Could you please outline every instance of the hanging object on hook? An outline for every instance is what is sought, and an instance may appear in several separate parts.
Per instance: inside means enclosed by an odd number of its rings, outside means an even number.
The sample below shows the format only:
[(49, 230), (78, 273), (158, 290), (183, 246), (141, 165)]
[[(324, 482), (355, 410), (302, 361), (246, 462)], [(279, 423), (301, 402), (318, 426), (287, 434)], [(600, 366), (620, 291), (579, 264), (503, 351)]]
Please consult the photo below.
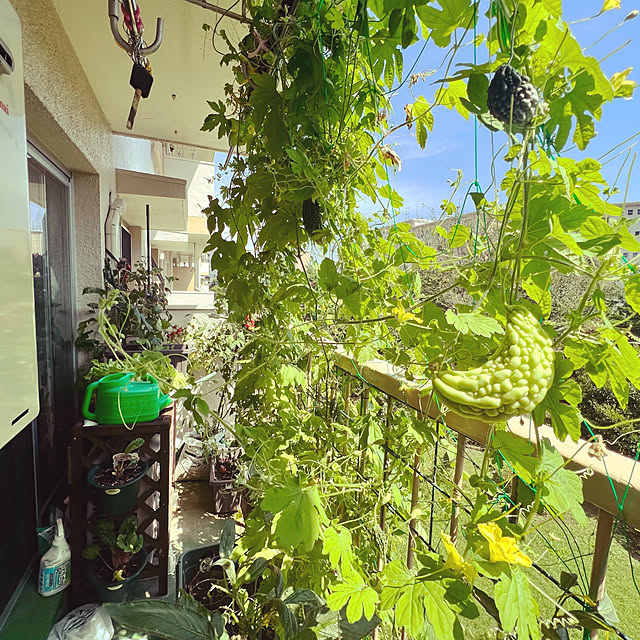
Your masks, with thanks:
[[(140, 9), (136, 0), (108, 0), (108, 10), (111, 29), (114, 38), (117, 44), (126, 51), (133, 61), (133, 65), (130, 78), (130, 84), (135, 91), (126, 126), (130, 131), (133, 127), (140, 99), (148, 97), (153, 83), (153, 78), (150, 65), (147, 57), (158, 50), (162, 42), (163, 34), (163, 18), (157, 17), (155, 40), (146, 47), (143, 37), (144, 26), (142, 21)], [(122, 8), (124, 28), (127, 35), (126, 39), (121, 35), (119, 27), (120, 17), (120, 10)]]

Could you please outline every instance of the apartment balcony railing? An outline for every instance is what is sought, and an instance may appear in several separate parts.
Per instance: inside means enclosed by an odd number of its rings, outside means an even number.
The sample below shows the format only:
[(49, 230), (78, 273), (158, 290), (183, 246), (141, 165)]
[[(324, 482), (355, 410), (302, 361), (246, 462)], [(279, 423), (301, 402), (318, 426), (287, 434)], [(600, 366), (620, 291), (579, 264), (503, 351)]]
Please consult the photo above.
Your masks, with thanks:
[[(421, 418), (428, 417), (437, 422), (439, 435), (448, 430), (456, 440), (455, 466), (451, 475), (442, 477), (446, 472), (439, 464), (439, 439), (435, 440), (431, 461), (422, 452), (410, 453), (396, 451), (388, 440), (380, 444), (385, 484), (390, 456), (402, 461), (413, 471), (409, 513), (401, 513), (390, 503), (381, 505), (377, 520), (384, 533), (388, 511), (408, 522), (408, 532), (406, 562), (409, 569), (413, 568), (415, 543), (417, 539), (434, 552), (439, 538), (437, 526), (443, 530), (442, 521), (434, 523), (436, 498), (440, 497), (452, 503), (447, 530), (454, 542), (459, 535), (461, 514), (466, 511), (457, 491), (462, 485), (465, 468), (480, 468), (469, 452), (486, 447), (490, 431), (488, 424), (479, 420), (464, 418), (450, 412), (443, 416), (426, 388), (404, 378), (390, 363), (377, 359), (358, 365), (345, 354), (336, 354), (336, 366), (347, 375), (341, 376), (345, 410), (343, 418), (348, 421), (354, 401), (360, 400), (359, 415), (369, 412), (371, 394), (376, 394), (386, 406), (387, 425), (391, 424), (397, 403), (416, 411)], [(613, 534), (620, 523), (640, 530), (640, 473), (634, 474), (636, 461), (608, 450), (604, 457), (593, 447), (594, 441), (560, 441), (548, 425), (538, 429), (540, 439), (547, 438), (567, 462), (567, 468), (582, 472), (584, 501), (597, 507), (597, 530), (587, 595), (596, 603), (603, 597), (608, 556)], [(533, 422), (528, 415), (507, 421), (507, 428), (511, 433), (535, 445), (536, 439)], [(517, 475), (513, 475), (510, 496), (504, 493), (513, 520), (518, 518), (516, 491)], [(552, 575), (535, 562), (534, 567), (540, 575), (562, 590), (559, 577)], [(412, 517), (419, 505), (428, 517), (428, 526)], [(567, 596), (584, 607), (585, 600), (572, 593)], [(387, 559), (381, 554), (377, 566), (381, 570)], [(362, 478), (366, 476), (363, 453)], [(619, 637), (627, 638), (622, 631), (616, 631)], [(430, 469), (424, 468), (425, 462), (432, 464)], [(597, 632), (592, 631), (590, 637), (595, 639)], [(430, 502), (425, 508), (425, 494)]]

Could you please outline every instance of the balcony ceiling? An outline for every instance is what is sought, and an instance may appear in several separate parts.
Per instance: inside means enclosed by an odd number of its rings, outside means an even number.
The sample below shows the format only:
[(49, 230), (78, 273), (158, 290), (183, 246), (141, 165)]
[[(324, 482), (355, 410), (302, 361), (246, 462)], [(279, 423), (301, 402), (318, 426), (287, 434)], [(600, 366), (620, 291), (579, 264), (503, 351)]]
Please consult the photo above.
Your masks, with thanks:
[[(157, 16), (164, 18), (164, 38), (160, 49), (149, 57), (154, 79), (150, 97), (141, 100), (133, 131), (128, 131), (125, 127), (133, 95), (129, 82), (132, 60), (115, 42), (110, 31), (106, 0), (54, 0), (57, 11), (96, 96), (112, 129), (116, 133), (204, 147), (215, 150), (226, 151), (227, 144), (213, 133), (200, 131), (201, 124), (210, 110), (205, 101), (223, 99), (223, 85), (232, 80), (228, 68), (219, 67), (220, 56), (212, 49), (210, 31), (206, 34), (202, 27), (204, 23), (214, 26), (221, 15), (183, 0), (140, 0), (140, 7), (145, 29), (144, 34), (147, 45), (154, 41)], [(232, 18), (222, 17), (219, 27), (225, 30), (232, 40), (244, 37), (247, 27)], [(216, 4), (223, 8), (231, 8), (234, 0), (211, 0), (211, 4)], [(218, 49), (224, 45), (218, 37), (217, 43)]]

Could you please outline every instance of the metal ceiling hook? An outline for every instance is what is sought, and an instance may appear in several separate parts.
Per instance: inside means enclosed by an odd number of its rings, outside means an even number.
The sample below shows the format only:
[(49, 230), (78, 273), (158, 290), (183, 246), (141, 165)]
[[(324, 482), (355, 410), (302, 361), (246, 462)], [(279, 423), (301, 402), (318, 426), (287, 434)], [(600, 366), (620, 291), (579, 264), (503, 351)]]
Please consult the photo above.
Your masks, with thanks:
[[(117, 44), (122, 48), (133, 58), (134, 52), (129, 42), (123, 38), (119, 30), (120, 10), (120, 5), (119, 0), (108, 0), (108, 12), (112, 34)], [(154, 41), (147, 47), (140, 48), (137, 54), (140, 56), (145, 57), (157, 51), (162, 43), (164, 22), (162, 18), (158, 17), (156, 27), (156, 33)]]

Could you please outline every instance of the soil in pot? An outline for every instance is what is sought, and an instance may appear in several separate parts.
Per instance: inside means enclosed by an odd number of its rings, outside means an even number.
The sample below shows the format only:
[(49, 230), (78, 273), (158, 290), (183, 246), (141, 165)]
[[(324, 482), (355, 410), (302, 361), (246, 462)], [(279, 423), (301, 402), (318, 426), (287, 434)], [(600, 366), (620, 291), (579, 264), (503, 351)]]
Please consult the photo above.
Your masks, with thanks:
[[(235, 481), (237, 474), (237, 465), (233, 463), (215, 461), (211, 466), (210, 478), (209, 483), (212, 488), (214, 505), (213, 512), (217, 515), (227, 515), (235, 513), (239, 510), (244, 492), (244, 488), (236, 486)], [(220, 478), (218, 474), (225, 476)]]
[(89, 578), (96, 590), (99, 601), (104, 602), (120, 602), (132, 599), (133, 593), (133, 588), (137, 582), (142, 571), (146, 565), (148, 560), (148, 555), (147, 551), (143, 549), (135, 555), (127, 562), (124, 573), (125, 577), (123, 581), (113, 581), (113, 570), (108, 567), (100, 560), (91, 561), (89, 568)]
[(236, 463), (232, 461), (224, 461), (216, 460), (214, 466), (214, 474), (213, 479), (220, 480), (233, 480), (237, 476), (238, 472), (238, 467)]
[(124, 478), (117, 478), (113, 475), (111, 466), (107, 467), (95, 466), (88, 473), (88, 483), (93, 490), (95, 506), (98, 513), (105, 516), (120, 516), (131, 510), (135, 504), (141, 482), (149, 466), (147, 461), (140, 461), (133, 467), (125, 469)]
[(99, 470), (94, 474), (93, 479), (96, 485), (101, 488), (117, 488), (129, 482), (138, 478), (143, 472), (146, 466), (144, 462), (139, 462), (135, 465), (124, 469), (122, 477), (118, 478), (113, 472), (113, 468), (110, 466)]
[[(219, 559), (218, 545), (211, 546), (186, 552), (181, 557), (177, 571), (178, 577), (178, 586), (182, 588), (209, 611), (215, 611), (231, 605), (232, 601), (230, 597), (216, 588), (216, 585), (226, 586), (226, 578), (223, 568), (219, 566), (212, 566), (215, 561)], [(259, 636), (260, 640), (270, 640), (276, 636), (272, 629), (266, 628), (260, 630)], [(257, 589), (259, 580), (255, 582), (243, 585), (249, 595), (253, 595)], [(234, 625), (228, 625), (227, 630), (232, 636), (239, 631)]]

